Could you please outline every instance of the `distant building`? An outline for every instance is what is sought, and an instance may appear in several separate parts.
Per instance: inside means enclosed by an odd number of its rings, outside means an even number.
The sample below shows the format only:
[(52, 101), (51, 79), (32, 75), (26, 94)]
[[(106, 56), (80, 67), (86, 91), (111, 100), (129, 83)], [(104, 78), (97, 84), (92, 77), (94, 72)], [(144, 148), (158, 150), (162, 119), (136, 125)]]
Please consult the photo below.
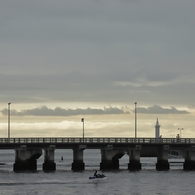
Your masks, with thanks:
[(158, 117), (156, 122), (155, 129), (155, 138), (159, 138), (160, 136), (160, 126), (158, 121)]

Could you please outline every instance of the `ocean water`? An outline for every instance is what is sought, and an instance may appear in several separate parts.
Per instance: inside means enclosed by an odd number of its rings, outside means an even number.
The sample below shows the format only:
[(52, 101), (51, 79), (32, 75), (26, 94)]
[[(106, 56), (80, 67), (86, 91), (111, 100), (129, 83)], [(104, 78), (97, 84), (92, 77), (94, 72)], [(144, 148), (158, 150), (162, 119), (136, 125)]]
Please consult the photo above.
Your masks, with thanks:
[[(70, 195), (74, 194), (89, 195), (125, 195), (129, 194), (136, 195), (166, 195), (171, 194), (175, 195), (186, 194), (195, 194), (195, 171), (183, 171), (182, 166), (183, 159), (171, 159), (170, 170), (168, 171), (157, 171), (155, 168), (156, 158), (141, 158), (142, 170), (133, 172), (127, 171), (128, 156), (124, 156), (120, 161), (120, 168), (119, 170), (99, 172), (104, 174), (109, 178), (106, 180), (90, 180), (89, 177), (92, 176), (95, 170), (99, 170), (99, 166), (101, 157), (99, 150), (85, 150), (84, 153), (85, 170), (80, 172), (74, 172), (71, 170), (72, 156), (72, 150), (55, 150), (56, 172), (44, 173), (42, 170), (43, 157), (37, 160), (38, 168), (36, 172), (17, 173), (13, 172), (13, 165), (15, 157), (14, 151), (10, 150), (0, 150), (0, 163), (5, 163), (4, 165), (0, 165), (0, 195)], [(63, 161), (59, 161), (63, 155)], [(180, 163), (173, 163), (176, 161)]]

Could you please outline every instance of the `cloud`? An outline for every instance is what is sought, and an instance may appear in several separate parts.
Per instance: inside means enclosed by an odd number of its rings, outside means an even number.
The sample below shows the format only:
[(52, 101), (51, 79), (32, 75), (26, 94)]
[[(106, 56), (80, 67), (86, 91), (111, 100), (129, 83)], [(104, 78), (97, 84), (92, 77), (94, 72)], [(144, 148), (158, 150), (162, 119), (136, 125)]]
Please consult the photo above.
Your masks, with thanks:
[[(57, 107), (53, 109), (46, 106), (43, 106), (35, 108), (18, 111), (13, 109), (11, 111), (11, 115), (14, 116), (74, 116), (83, 115), (81, 116), (88, 115), (113, 115), (130, 114), (134, 113), (134, 107), (133, 109), (127, 106), (125, 106), (120, 108), (109, 106), (111, 107), (105, 107), (102, 109), (95, 108), (91, 108), (89, 107), (85, 109), (81, 108), (74, 109)], [(140, 107), (142, 106), (137, 107), (137, 109), (138, 113), (145, 114), (189, 114), (190, 112), (183, 110), (179, 110), (173, 107), (168, 108), (164, 108), (160, 106), (156, 105), (152, 105), (154, 106), (146, 107)], [(6, 116), (8, 112), (6, 108), (0, 111), (5, 116)]]
[[(195, 81), (194, 77), (195, 69), (194, 62), (195, 44), (194, 33), (195, 29), (194, 22), (195, 18), (194, 11), (195, 1), (188, 1), (176, 0), (159, 2), (154, 0), (124, 1), (111, 0), (105, 1), (93, 1), (85, 0), (81, 2), (73, 0), (69, 1), (28, 1), (20, 0), (20, 4), (14, 0), (1, 1), (0, 12), (1, 33), (0, 40), (0, 63), (1, 73), (0, 78), (1, 104), (10, 101), (20, 104), (36, 103), (40, 104), (60, 102), (88, 102), (112, 104), (117, 103), (123, 105), (136, 101), (143, 105), (159, 104), (164, 106), (171, 105), (180, 105), (186, 107), (194, 103), (194, 87)], [(73, 110), (63, 110), (37, 109), (16, 113), (22, 115), (30, 112), (42, 114), (48, 111), (49, 115), (75, 113)], [(173, 108), (161, 112), (181, 113), (182, 112)], [(80, 112), (91, 113), (95, 112), (93, 108), (87, 112), (83, 110)], [(101, 110), (97, 112), (106, 112)]]
[(189, 114), (189, 112), (184, 110), (179, 110), (173, 107), (168, 108), (164, 108), (160, 106), (156, 105), (152, 105), (154, 106), (146, 107), (148, 108), (138, 107), (137, 109), (139, 113), (146, 114)]
[[(37, 108), (32, 109), (22, 110), (21, 111), (11, 110), (11, 115), (16, 116), (67, 116), (86, 115), (102, 115), (121, 114), (126, 114), (129, 112), (127, 111), (123, 111), (125, 110), (114, 107), (105, 107), (102, 109), (92, 108), (80, 109), (82, 108), (72, 109), (66, 109), (58, 107), (57, 107), (54, 109), (49, 108), (46, 106), (42, 106)], [(4, 115), (7, 115), (7, 109), (4, 109), (0, 112)]]

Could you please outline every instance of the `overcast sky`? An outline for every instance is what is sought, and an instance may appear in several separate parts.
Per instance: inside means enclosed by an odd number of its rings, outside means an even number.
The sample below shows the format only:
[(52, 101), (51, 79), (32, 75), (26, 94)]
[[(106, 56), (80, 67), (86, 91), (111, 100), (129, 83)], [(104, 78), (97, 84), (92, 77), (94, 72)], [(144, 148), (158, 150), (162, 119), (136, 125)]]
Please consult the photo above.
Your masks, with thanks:
[[(194, 0), (163, 0), (159, 1), (153, 0), (71, 0), (35, 0), (31, 1), (21, 0), (0, 0), (0, 7), (0, 92), (0, 100), (2, 120), (5, 126), (7, 111), (7, 103), (11, 100), (12, 116), (45, 116), (106, 115), (124, 115), (133, 114), (134, 102), (138, 102), (138, 113), (149, 114), (174, 114), (175, 118), (177, 114), (187, 115), (193, 122), (195, 103), (195, 25)], [(192, 133), (194, 124), (190, 124), (188, 131)], [(153, 115), (153, 127), (157, 116)]]

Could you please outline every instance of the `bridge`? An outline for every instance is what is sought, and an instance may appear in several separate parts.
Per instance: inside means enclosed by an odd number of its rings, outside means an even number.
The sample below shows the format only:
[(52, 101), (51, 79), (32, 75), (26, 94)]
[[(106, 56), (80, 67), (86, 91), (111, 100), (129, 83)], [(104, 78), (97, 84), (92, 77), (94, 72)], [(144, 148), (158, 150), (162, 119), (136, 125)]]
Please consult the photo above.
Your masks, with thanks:
[(112, 137), (106, 138), (101, 137), (97, 138), (76, 138), (78, 137), (69, 138), (65, 137), (49, 138), (0, 138), (0, 150), (11, 149), (15, 149), (15, 162), (13, 166), (14, 171), (37, 170), (37, 159), (42, 155), (42, 151), (44, 151), (44, 156), (43, 171), (52, 171), (56, 170), (56, 166), (54, 157), (56, 149), (73, 149), (73, 157), (72, 170), (76, 171), (85, 170), (85, 164), (83, 161), (83, 154), (84, 150), (89, 149), (100, 149), (101, 153), (101, 159), (100, 168), (101, 170), (108, 169), (119, 169), (119, 159), (125, 154), (129, 154), (128, 170), (140, 170), (141, 168), (140, 157), (157, 157), (156, 170), (167, 170), (170, 168), (168, 160), (168, 156), (171, 150), (179, 151), (182, 156), (185, 160), (183, 166), (183, 170), (195, 170), (195, 138), (116, 138)]

